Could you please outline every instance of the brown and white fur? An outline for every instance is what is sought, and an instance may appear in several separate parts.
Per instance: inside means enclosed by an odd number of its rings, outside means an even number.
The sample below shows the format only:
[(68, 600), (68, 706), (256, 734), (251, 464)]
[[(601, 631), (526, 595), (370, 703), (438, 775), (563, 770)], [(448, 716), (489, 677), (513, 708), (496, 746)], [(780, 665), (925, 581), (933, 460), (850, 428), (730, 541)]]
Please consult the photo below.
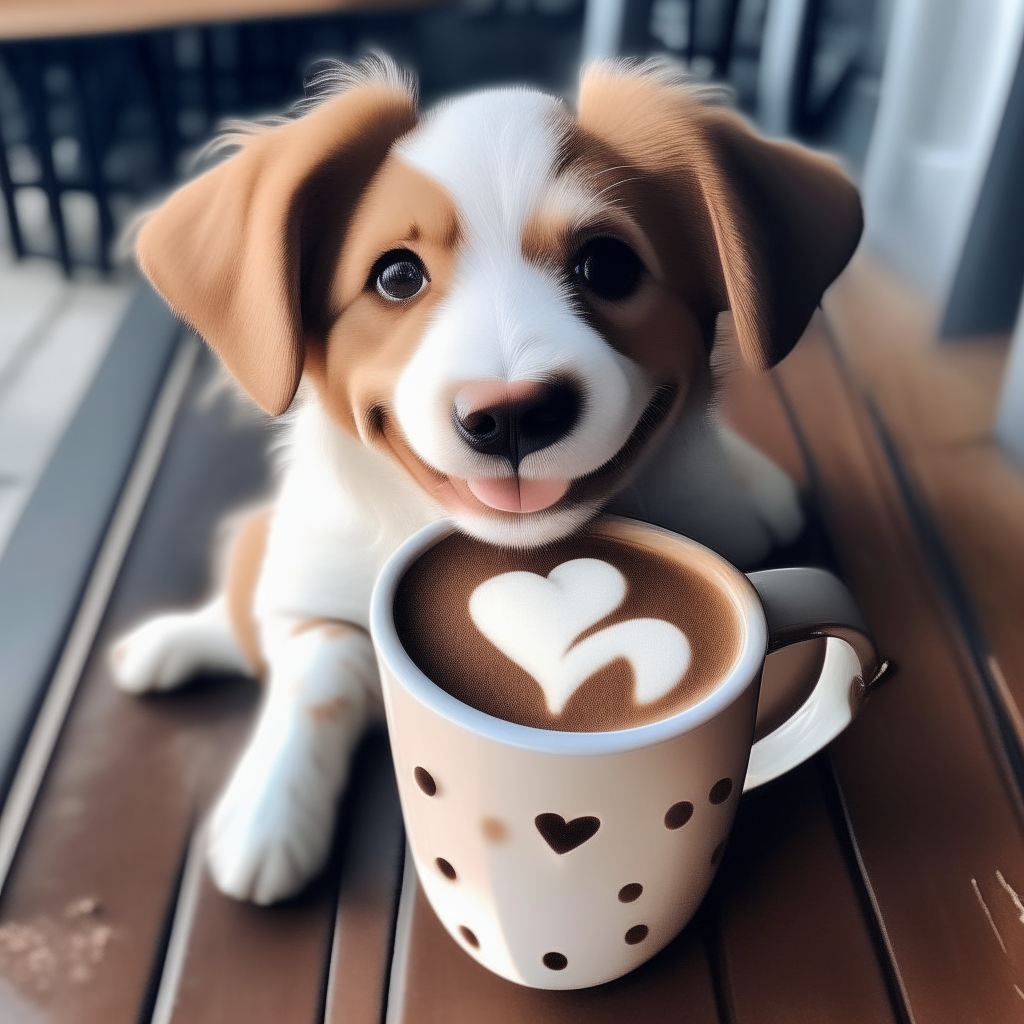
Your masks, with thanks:
[[(576, 111), (559, 99), (525, 88), (494, 89), (456, 98), (420, 116), (411, 83), (385, 59), (335, 72), (337, 90), (302, 116), (248, 133), (236, 154), (177, 191), (144, 225), (137, 243), (141, 267), (174, 309), (200, 332), (255, 401), (274, 416), (287, 411), (287, 462), (276, 503), (243, 528), (226, 592), (198, 610), (149, 620), (119, 643), (113, 659), (119, 685), (132, 692), (170, 689), (203, 667), (264, 674), (267, 689), (255, 731), (211, 818), (209, 864), (222, 891), (265, 904), (295, 893), (324, 863), (351, 752), (366, 723), (382, 714), (377, 674), (367, 627), (369, 591), (385, 559), (413, 530), (450, 515), (465, 532), (501, 545), (534, 546), (568, 535), (605, 507), (619, 508), (703, 541), (744, 565), (798, 534), (802, 516), (792, 483), (772, 462), (717, 423), (710, 358), (718, 314), (731, 309), (741, 353), (751, 365), (768, 368), (788, 352), (857, 243), (862, 219), (855, 189), (832, 161), (790, 144), (761, 140), (736, 116), (657, 65), (598, 64), (583, 73)], [(557, 437), (510, 450), (471, 443), (483, 416), (516, 417), (549, 399), (563, 422)], [(640, 261), (636, 281), (620, 295), (606, 288), (607, 252), (590, 283), (585, 257), (594, 238), (624, 242)], [(396, 251), (422, 270), (421, 290), (398, 300), (382, 291), (381, 255)]]

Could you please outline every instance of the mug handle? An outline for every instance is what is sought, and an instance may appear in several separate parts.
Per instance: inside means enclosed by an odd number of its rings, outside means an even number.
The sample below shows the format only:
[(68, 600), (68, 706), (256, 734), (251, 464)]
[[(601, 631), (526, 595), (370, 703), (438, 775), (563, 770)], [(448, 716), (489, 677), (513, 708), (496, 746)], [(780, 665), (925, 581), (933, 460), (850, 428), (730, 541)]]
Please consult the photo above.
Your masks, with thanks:
[[(862, 615), (847, 587), (833, 574), (817, 568), (797, 567), (768, 570), (747, 574), (763, 605), (768, 628), (768, 654), (794, 643), (818, 637), (828, 637), (821, 673), (805, 701), (783, 722), (752, 745), (743, 791), (748, 791), (774, 779), (810, 758), (843, 731), (860, 711), (871, 690), (889, 674), (890, 662), (881, 662)], [(806, 680), (796, 675), (788, 688), (794, 697), (806, 684)]]

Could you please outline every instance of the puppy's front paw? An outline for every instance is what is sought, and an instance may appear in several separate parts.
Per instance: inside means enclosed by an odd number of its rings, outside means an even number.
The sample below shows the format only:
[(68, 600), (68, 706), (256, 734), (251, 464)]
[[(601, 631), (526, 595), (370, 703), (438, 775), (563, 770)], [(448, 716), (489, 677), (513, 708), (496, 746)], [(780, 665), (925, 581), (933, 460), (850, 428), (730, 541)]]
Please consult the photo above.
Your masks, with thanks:
[(167, 690), (178, 686), (194, 673), (195, 657), (191, 650), (189, 613), (177, 613), (159, 616), (146, 622), (124, 637), (113, 646), (110, 653), (110, 664), (115, 683), (123, 690), (133, 693)]
[(288, 710), (282, 716), (293, 720), (273, 723), (288, 735), (273, 737), (281, 744), (271, 751), (272, 738), (257, 735), (235, 770), (216, 807), (210, 823), (208, 861), (213, 879), (221, 891), (235, 898), (266, 905), (296, 894), (324, 866), (331, 842), (337, 798), (344, 781), (318, 763), (317, 746), (324, 738)]
[(110, 666), (115, 683), (123, 690), (133, 693), (170, 690), (189, 680), (199, 671), (207, 669), (248, 673), (252, 672), (231, 629), (223, 599), (219, 598), (194, 611), (163, 614), (147, 621), (115, 643), (110, 652)]
[(752, 508), (767, 530), (774, 545), (780, 546), (792, 543), (799, 537), (804, 525), (804, 517), (795, 483), (786, 472), (764, 453), (727, 427), (721, 427), (721, 434), (723, 445), (739, 481), (745, 492)]
[(271, 643), (273, 657), (267, 697), (254, 733), (211, 818), (208, 858), (214, 881), (225, 894), (266, 905), (295, 894), (322, 868), (328, 856), (338, 798), (347, 778), (351, 752), (380, 698), (372, 645), (365, 631), (326, 619), (297, 622), (285, 622), (268, 631), (278, 639)]

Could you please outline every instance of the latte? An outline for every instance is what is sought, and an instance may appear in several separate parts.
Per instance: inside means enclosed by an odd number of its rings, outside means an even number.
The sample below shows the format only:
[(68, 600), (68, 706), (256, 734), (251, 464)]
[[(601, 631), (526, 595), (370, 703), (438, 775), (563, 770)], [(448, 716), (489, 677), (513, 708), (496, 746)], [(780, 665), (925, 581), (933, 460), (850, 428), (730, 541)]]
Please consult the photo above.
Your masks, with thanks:
[(612, 521), (605, 521), (595, 531), (536, 550), (511, 552), (453, 533), (425, 552), (408, 570), (398, 586), (393, 612), (398, 634), (408, 654), (428, 678), (459, 700), (490, 715), (522, 725), (562, 731), (607, 731), (634, 727), (667, 718), (699, 702), (717, 687), (737, 658), (742, 638), (742, 619), (727, 586), (700, 550), (668, 540), (656, 549), (636, 542)]

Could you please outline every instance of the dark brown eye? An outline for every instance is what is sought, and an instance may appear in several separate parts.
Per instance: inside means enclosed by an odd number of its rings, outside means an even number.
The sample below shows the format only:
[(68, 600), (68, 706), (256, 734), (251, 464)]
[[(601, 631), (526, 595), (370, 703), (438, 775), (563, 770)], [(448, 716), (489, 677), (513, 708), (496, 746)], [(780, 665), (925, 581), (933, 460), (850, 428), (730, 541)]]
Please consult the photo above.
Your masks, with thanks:
[(644, 268), (638, 256), (627, 244), (613, 237), (597, 237), (584, 244), (573, 259), (571, 273), (576, 282), (600, 298), (611, 301), (620, 301), (629, 297), (637, 290)]
[(422, 290), (427, 280), (422, 264), (417, 255), (408, 250), (393, 250), (383, 255), (375, 264), (370, 275), (370, 282), (381, 296), (391, 301), (402, 301), (412, 298)]

